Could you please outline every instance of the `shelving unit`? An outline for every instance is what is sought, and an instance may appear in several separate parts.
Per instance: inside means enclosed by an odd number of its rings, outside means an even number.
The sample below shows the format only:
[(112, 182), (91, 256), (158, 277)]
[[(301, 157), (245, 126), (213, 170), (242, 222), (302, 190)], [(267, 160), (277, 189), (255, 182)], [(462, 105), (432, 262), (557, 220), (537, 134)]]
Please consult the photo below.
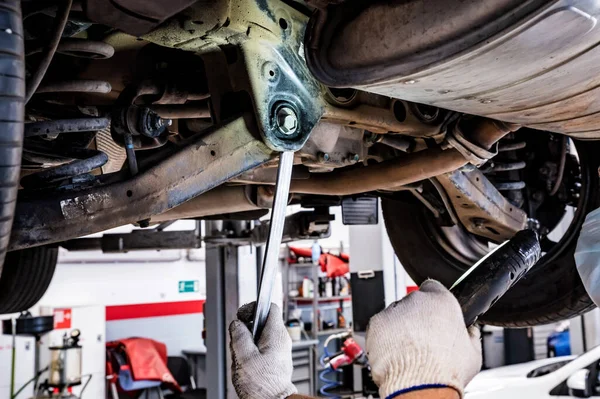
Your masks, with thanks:
[[(318, 265), (314, 265), (310, 259), (304, 262), (289, 264), (286, 259), (286, 266), (283, 271), (284, 303), (284, 310), (286, 319), (288, 319), (290, 308), (297, 307), (312, 312), (312, 316), (311, 320), (313, 327), (308, 333), (313, 337), (318, 337), (323, 335), (327, 335), (329, 330), (321, 331), (321, 326), (318, 326), (316, 322), (318, 318), (319, 309), (323, 320), (337, 321), (335, 316), (330, 313), (328, 319), (324, 314), (334, 311), (331, 308), (338, 308), (347, 309), (346, 305), (352, 300), (352, 295), (340, 295), (328, 297), (290, 297), (286, 295), (289, 291), (297, 289), (302, 284), (302, 280), (307, 277), (312, 280), (314, 293), (318, 291), (319, 282)], [(348, 321), (351, 316), (351, 312), (346, 312), (345, 317)], [(308, 304), (313, 306), (307, 309)], [(304, 316), (304, 321), (308, 322)]]
[[(319, 363), (320, 356), (323, 354), (323, 344), (329, 335), (336, 334), (350, 330), (351, 320), (352, 316), (351, 307), (348, 307), (352, 300), (352, 295), (340, 295), (329, 297), (318, 297), (319, 280), (318, 265), (313, 264), (311, 258), (306, 258), (306, 262), (288, 264), (289, 250), (288, 248), (288, 255), (285, 260), (282, 272), (284, 293), (284, 313), (286, 320), (290, 318), (289, 313), (291, 308), (295, 308), (302, 309), (304, 315), (303, 320), (306, 322), (312, 321), (312, 329), (306, 333), (319, 343), (314, 347), (314, 365), (315, 375), (313, 376), (316, 386), (315, 395), (320, 387), (318, 380), (318, 374), (322, 369)], [(335, 328), (323, 330), (317, 324), (319, 309), (323, 320), (337, 321), (336, 308), (346, 309), (345, 316), (348, 328)], [(314, 292), (318, 295), (310, 297), (289, 297), (289, 291), (298, 289), (301, 284), (305, 276), (313, 281)], [(307, 312), (311, 312), (313, 317), (307, 318)], [(335, 350), (332, 343), (329, 350)]]
[(350, 331), (350, 329), (348, 328), (338, 328), (334, 329), (330, 329), (322, 330), (317, 332), (317, 336), (326, 336), (340, 333)]
[[(350, 300), (353, 297), (350, 295), (343, 295), (343, 296), (321, 297), (317, 297), (317, 302), (321, 303), (322, 302), (330, 302)], [(291, 302), (304, 303), (311, 303), (313, 302), (313, 298), (298, 297), (296, 298), (289, 298), (290, 303)]]

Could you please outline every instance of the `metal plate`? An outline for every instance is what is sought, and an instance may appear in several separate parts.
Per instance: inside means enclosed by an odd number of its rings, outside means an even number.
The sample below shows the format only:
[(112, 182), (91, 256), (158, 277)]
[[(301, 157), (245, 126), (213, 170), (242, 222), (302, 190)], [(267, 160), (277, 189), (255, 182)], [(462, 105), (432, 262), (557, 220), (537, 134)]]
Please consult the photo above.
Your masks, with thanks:
[(342, 220), (344, 225), (374, 225), (378, 224), (378, 197), (366, 197), (350, 197), (342, 199)]

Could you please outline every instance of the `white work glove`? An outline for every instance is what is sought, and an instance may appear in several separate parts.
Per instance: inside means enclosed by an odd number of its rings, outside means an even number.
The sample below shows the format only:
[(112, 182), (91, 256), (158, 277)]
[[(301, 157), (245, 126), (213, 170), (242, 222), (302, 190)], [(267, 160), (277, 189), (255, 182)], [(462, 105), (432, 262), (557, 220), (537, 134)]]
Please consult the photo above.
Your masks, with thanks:
[(480, 332), (476, 327), (466, 328), (461, 310), (457, 300), (441, 283), (433, 280), (427, 280), (421, 286), (419, 290), (396, 302), (372, 318), (367, 329), (366, 340), (367, 353), (374, 382), (378, 385), (381, 399), (390, 399), (404, 393), (425, 389), (450, 387), (456, 390), (462, 397), (464, 388), (480, 370), (482, 362)]
[(255, 302), (243, 306), (238, 310), (237, 317), (229, 326), (229, 330), (231, 339), (230, 346), (232, 357), (232, 382), (240, 399), (283, 399), (298, 392), (291, 381), (293, 369), (292, 354), (292, 341), (283, 323), (281, 309), (276, 305), (272, 303), (266, 324), (256, 346), (253, 337), (247, 325), (252, 320)]

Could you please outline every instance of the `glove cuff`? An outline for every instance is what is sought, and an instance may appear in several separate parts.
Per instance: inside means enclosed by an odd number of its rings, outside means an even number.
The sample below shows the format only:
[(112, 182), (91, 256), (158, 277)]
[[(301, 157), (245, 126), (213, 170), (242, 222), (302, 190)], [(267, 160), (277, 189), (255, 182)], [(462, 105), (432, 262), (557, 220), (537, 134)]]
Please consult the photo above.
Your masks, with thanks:
[[(400, 375), (399, 377), (389, 379), (382, 384), (379, 391), (381, 399), (393, 399), (399, 396), (411, 392), (432, 389), (451, 388), (458, 392), (461, 399), (463, 398), (464, 394), (462, 386), (457, 381), (445, 380), (441, 375), (437, 378), (432, 378), (427, 382), (421, 382), (417, 385)], [(421, 379), (421, 381), (426, 381), (425, 379)]]
[(390, 394), (385, 397), (385, 399), (392, 399), (404, 394), (417, 391), (432, 389), (449, 388), (447, 385), (441, 384), (427, 384), (423, 385), (420, 385), (413, 387), (399, 390)]
[(297, 389), (294, 385), (290, 383), (289, 385), (285, 387), (285, 388), (277, 399), (285, 399), (289, 397), (298, 393)]

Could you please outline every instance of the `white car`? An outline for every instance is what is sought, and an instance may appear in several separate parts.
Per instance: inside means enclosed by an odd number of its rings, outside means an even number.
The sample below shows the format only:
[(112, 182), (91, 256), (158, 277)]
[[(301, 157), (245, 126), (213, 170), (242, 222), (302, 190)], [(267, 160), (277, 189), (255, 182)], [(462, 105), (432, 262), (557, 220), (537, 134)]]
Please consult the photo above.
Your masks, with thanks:
[(598, 379), (600, 352), (600, 345), (578, 357), (572, 356), (546, 359), (484, 371), (478, 374), (466, 388), (466, 399), (477, 399), (481, 398), (492, 399), (551, 399), (580, 397), (589, 398), (600, 397), (600, 390)]

